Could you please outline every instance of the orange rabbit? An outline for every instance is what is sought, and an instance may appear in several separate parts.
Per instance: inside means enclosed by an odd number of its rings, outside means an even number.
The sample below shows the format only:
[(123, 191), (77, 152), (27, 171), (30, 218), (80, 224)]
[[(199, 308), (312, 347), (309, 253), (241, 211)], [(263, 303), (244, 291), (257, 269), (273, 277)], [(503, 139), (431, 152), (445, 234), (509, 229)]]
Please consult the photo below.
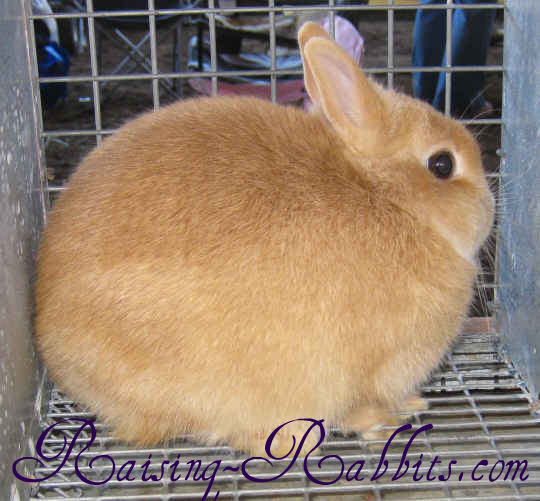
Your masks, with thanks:
[[(484, 176), (478, 145), (464, 127), (421, 102), (381, 87), (369, 79), (317, 24), (307, 23), (299, 33), (307, 89), (317, 109), (312, 113), (251, 98), (205, 98), (180, 102), (132, 121), (88, 155), (51, 211), (40, 250), (37, 289), (36, 340), (51, 376), (69, 395), (90, 407), (124, 439), (150, 445), (189, 431), (206, 441), (223, 441), (255, 453), (263, 451), (264, 439), (278, 425), (297, 418), (322, 418), (377, 438), (377, 426), (395, 422), (394, 411), (423, 405), (414, 392), (439, 362), (457, 333), (471, 300), (477, 253), (493, 225), (493, 200)], [(276, 451), (290, 449), (297, 425), (285, 428), (275, 441)]]

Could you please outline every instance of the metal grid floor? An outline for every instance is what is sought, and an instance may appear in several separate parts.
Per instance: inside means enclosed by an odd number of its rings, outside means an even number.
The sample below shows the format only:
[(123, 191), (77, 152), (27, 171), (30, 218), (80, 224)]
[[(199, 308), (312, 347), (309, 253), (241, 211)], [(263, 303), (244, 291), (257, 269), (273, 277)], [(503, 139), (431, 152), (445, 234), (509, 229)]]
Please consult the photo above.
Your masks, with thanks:
[[(123, 500), (138, 501), (202, 500), (212, 477), (213, 485), (206, 499), (217, 499), (374, 500), (469, 500), (540, 500), (540, 416), (531, 415), (527, 390), (511, 364), (499, 355), (497, 335), (493, 334), (462, 335), (453, 352), (423, 390), (431, 409), (414, 414), (411, 430), (400, 432), (383, 456), (389, 463), (388, 470), (377, 479), (371, 479), (385, 469), (381, 461), (383, 441), (367, 443), (356, 436), (345, 436), (337, 430), (329, 430), (320, 456), (336, 455), (318, 465), (320, 457), (310, 459), (306, 465), (300, 459), (287, 470), (292, 461), (286, 459), (271, 466), (259, 460), (250, 462), (247, 471), (257, 479), (270, 479), (284, 472), (278, 479), (263, 483), (249, 481), (242, 475), (241, 464), (248, 457), (226, 446), (203, 447), (183, 436), (166, 448), (131, 449), (114, 438), (103, 425), (96, 423), (97, 435), (92, 445), (85, 450), (91, 435), (83, 430), (66, 461), (67, 446), (80, 427), (79, 423), (61, 423), (50, 432), (43, 444), (42, 452), (51, 459), (35, 470), (36, 478), (43, 478), (60, 469), (53, 477), (40, 482), (31, 499)], [(70, 400), (65, 399), (58, 390), (53, 391), (43, 429), (69, 418), (92, 418)], [(406, 454), (410, 467), (401, 478), (393, 480), (409, 439), (425, 424), (433, 424), (433, 429), (419, 432)], [(112, 471), (111, 458), (116, 469), (110, 481), (100, 486), (90, 485), (80, 480), (76, 473), (76, 466), (86, 479), (97, 482), (107, 479)], [(320, 482), (309, 481), (304, 468)], [(177, 465), (171, 481), (171, 466), (176, 460)], [(201, 467), (197, 473), (197, 460), (201, 460)], [(208, 469), (203, 473), (206, 466), (219, 459)], [(74, 460), (80, 452), (78, 463)], [(363, 468), (358, 472), (362, 460)]]

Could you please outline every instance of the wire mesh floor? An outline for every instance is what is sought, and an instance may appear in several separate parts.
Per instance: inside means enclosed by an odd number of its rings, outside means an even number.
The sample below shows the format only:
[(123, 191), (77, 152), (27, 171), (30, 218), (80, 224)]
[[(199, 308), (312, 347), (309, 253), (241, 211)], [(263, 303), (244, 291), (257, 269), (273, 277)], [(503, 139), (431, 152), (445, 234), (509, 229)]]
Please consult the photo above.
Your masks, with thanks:
[[(72, 451), (67, 447), (81, 426), (78, 422), (60, 422), (70, 418), (92, 418), (54, 389), (43, 429), (58, 423), (42, 443), (42, 453), (51, 458), (35, 471), (36, 478), (43, 478), (57, 472), (35, 489), (32, 499), (122, 500), (139, 501), (203, 500), (210, 485), (206, 499), (217, 499), (378, 500), (469, 500), (540, 500), (540, 416), (531, 413), (528, 393), (512, 364), (502, 358), (497, 349), (498, 337), (494, 334), (462, 335), (453, 352), (423, 390), (423, 396), (430, 402), (430, 409), (414, 414), (411, 428), (396, 435), (387, 450), (383, 452), (384, 441), (368, 443), (357, 436), (342, 435), (338, 430), (330, 430), (318, 457), (294, 462), (286, 459), (267, 464), (260, 460), (250, 462), (245, 471), (259, 480), (277, 478), (266, 482), (249, 481), (242, 473), (242, 464), (248, 457), (226, 446), (200, 446), (183, 436), (166, 448), (131, 449), (111, 436), (103, 425), (96, 423), (97, 437), (87, 449), (91, 436), (87, 428), (81, 432)], [(429, 423), (434, 428), (419, 432), (404, 455), (407, 444), (414, 434)], [(111, 479), (101, 485), (92, 485), (81, 480), (81, 476), (96, 483)], [(384, 460), (388, 460), (388, 468), (384, 474)], [(324, 462), (319, 463), (321, 457), (331, 455)]]

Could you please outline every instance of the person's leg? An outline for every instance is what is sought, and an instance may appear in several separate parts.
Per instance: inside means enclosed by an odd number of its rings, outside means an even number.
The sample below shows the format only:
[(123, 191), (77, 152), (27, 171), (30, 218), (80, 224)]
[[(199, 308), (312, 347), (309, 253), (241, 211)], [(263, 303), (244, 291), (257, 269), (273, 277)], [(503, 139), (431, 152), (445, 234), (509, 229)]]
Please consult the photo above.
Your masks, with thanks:
[[(413, 36), (413, 43), (412, 64), (417, 67), (428, 66), (441, 66), (445, 49), (445, 38), (446, 12), (443, 10), (433, 10), (419, 9), (416, 14)], [(438, 77), (438, 72), (413, 72), (413, 90), (415, 97), (431, 102), (434, 98)], [(421, 0), (421, 4), (443, 4), (445, 0)]]
[[(485, 65), (487, 58), (487, 52), (495, 14), (495, 9), (456, 9), (453, 16), (452, 51), (452, 66), (458, 66)], [(481, 111), (485, 104), (485, 100), (481, 95), (484, 85), (484, 72), (477, 71), (475, 72), (457, 72), (453, 74), (451, 87), (452, 109), (453, 113), (461, 113), (466, 110), (470, 115)], [(444, 110), (445, 92), (445, 74), (441, 73), (437, 86), (433, 105), (440, 110)], [(494, 0), (454, 0), (455, 3), (470, 4), (490, 3)], [(443, 64), (447, 61), (445, 56)]]

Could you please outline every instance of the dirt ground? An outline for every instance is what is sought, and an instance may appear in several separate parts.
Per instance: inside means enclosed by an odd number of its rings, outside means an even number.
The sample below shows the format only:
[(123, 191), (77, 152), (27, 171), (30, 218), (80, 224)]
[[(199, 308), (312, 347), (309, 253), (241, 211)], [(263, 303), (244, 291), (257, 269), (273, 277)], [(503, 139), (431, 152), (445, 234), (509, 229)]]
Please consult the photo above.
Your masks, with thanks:
[[(115, 129), (130, 118), (153, 107), (151, 80), (104, 83), (100, 87), (100, 98), (102, 128), (106, 130)], [(95, 130), (92, 84), (88, 82), (69, 82), (67, 99), (44, 114), (44, 131)], [(47, 164), (50, 180), (55, 184), (60, 184), (65, 180), (84, 154), (96, 145), (94, 136), (82, 135), (49, 140), (46, 149)], [(387, 37), (388, 25), (385, 13), (374, 14), (365, 12), (360, 17), (357, 26), (365, 41), (364, 66), (368, 68), (384, 68), (387, 64)], [(412, 33), (414, 20), (410, 13), (401, 14), (397, 10), (394, 29), (394, 66), (411, 66)], [(482, 145), (488, 170), (493, 171), (497, 169), (498, 159), (495, 153), (500, 144), (500, 133), (498, 125), (485, 127), (481, 130), (476, 130)], [(170, 72), (172, 67), (173, 30), (165, 29), (157, 31), (158, 67), (159, 72)], [(108, 74), (127, 55), (104, 37), (100, 37), (101, 45), (101, 74)], [(500, 72), (487, 75), (485, 94), (498, 111), (501, 107), (502, 79)], [(70, 76), (87, 76), (91, 74), (89, 49), (80, 54), (73, 56)], [(188, 41), (196, 32), (195, 27), (184, 27), (180, 47), (182, 60), (186, 62)], [(411, 95), (411, 75), (397, 73), (393, 84), (398, 88)], [(502, 64), (502, 43), (490, 47), (488, 64)], [(179, 93), (174, 95), (160, 88), (160, 101), (162, 105), (179, 99)], [(184, 81), (183, 98), (192, 96), (196, 93)], [(128, 35), (134, 40), (140, 39), (145, 33), (129, 31)], [(260, 51), (268, 50), (268, 44), (259, 43)], [(386, 81), (386, 74), (376, 76), (378, 80)], [(149, 52), (149, 43), (144, 47)]]

